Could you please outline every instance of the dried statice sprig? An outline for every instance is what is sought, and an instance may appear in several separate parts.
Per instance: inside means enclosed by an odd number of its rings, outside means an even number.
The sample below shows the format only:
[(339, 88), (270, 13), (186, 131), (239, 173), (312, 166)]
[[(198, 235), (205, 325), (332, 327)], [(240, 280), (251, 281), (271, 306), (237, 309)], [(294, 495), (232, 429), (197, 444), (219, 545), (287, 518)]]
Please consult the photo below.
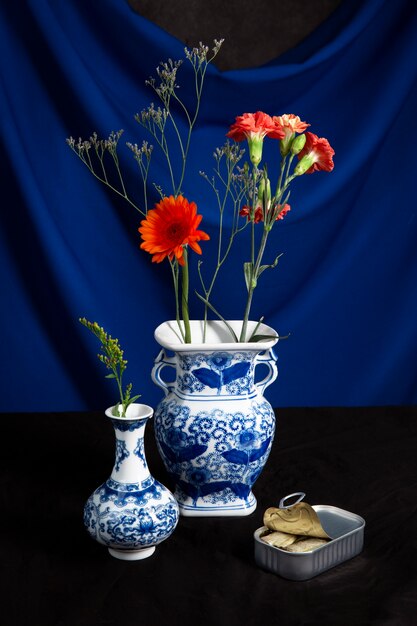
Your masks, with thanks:
[[(248, 169), (246, 166), (240, 168), (239, 164), (245, 154), (245, 150), (240, 148), (239, 144), (231, 144), (228, 140), (223, 146), (217, 147), (213, 153), (215, 164), (214, 170), (215, 176), (210, 179), (204, 172), (199, 172), (212, 186), (216, 194), (220, 206), (224, 206), (230, 197), (233, 202), (235, 208), (240, 205), (243, 198), (248, 195), (248, 191), (251, 179), (249, 178)], [(223, 190), (223, 196), (220, 202), (217, 188), (214, 182), (216, 180), (221, 183)]]
[[(67, 138), (67, 143), (72, 150), (81, 160), (95, 177), (117, 194), (122, 197), (140, 213), (145, 216), (146, 214), (131, 198), (127, 193), (125, 184), (121, 169), (117, 150), (120, 139), (124, 131), (121, 130), (117, 131), (112, 131), (106, 139), (100, 139), (95, 131), (88, 140), (84, 140), (80, 137), (77, 142), (73, 137)], [(109, 160), (116, 174), (116, 181), (109, 177), (107, 169)]]
[(118, 131), (112, 131), (107, 139), (99, 139), (95, 131), (89, 139), (90, 140), (84, 140), (80, 137), (77, 142), (71, 137), (67, 139), (67, 143), (70, 147), (72, 149), (77, 152), (79, 156), (86, 154), (91, 148), (102, 157), (107, 150), (111, 155), (116, 153), (119, 140), (124, 131), (120, 130)]
[(240, 145), (236, 143), (232, 144), (228, 141), (222, 146), (216, 148), (213, 154), (214, 159), (218, 162), (224, 157), (229, 161), (232, 166), (236, 165), (243, 157), (245, 153), (244, 149), (240, 148)]
[[(148, 131), (164, 154), (168, 161), (169, 159), (169, 153), (168, 144), (165, 135), (165, 129), (168, 117), (168, 113), (167, 109), (159, 107), (155, 108), (154, 102), (150, 104), (151, 105), (134, 116), (134, 119), (143, 127)], [(142, 145), (149, 145), (144, 141)], [(147, 206), (145, 202), (145, 207)]]
[(170, 100), (175, 90), (179, 88), (179, 86), (176, 81), (177, 74), (178, 70), (182, 63), (182, 60), (173, 61), (171, 58), (166, 62), (161, 62), (159, 66), (156, 69), (159, 82), (153, 77), (151, 77), (144, 83), (153, 88), (167, 109), (169, 109)]
[(150, 161), (153, 149), (153, 146), (148, 143), (147, 141), (143, 141), (140, 149), (137, 144), (132, 144), (127, 141), (127, 146), (133, 153), (136, 160), (143, 162), (144, 157), (147, 162)]
[(166, 198), (166, 195), (161, 185), (157, 184), (158, 183), (153, 183), (153, 185), (159, 196), (162, 200), (165, 196)]
[(200, 42), (198, 47), (194, 47), (191, 49), (185, 48), (184, 50), (186, 58), (188, 59), (195, 68), (207, 63), (211, 62), (217, 55), (225, 39), (216, 40), (215, 38), (214, 45), (212, 49), (212, 57), (208, 58), (209, 51), (209, 47)]
[(129, 142), (127, 142), (127, 146), (132, 152), (137, 163), (139, 168), (143, 186), (144, 206), (147, 207), (148, 201), (147, 183), (153, 148), (147, 141), (143, 141), (140, 147), (136, 144), (132, 144)]
[(154, 135), (156, 128), (162, 133), (164, 132), (167, 119), (168, 113), (167, 109), (161, 109), (161, 107), (155, 108), (154, 103), (151, 103), (150, 106), (143, 110), (138, 114), (134, 116), (136, 120), (143, 126), (149, 130)]
[[(156, 93), (162, 104), (162, 108), (156, 108), (153, 103), (146, 109), (135, 116), (136, 121), (144, 127), (152, 136), (162, 151), (166, 159), (170, 176), (173, 195), (177, 196), (180, 192), (186, 171), (188, 155), (192, 133), (198, 116), (201, 100), (206, 71), (209, 64), (218, 53), (224, 40), (215, 40), (211, 56), (209, 54), (209, 48), (201, 43), (198, 47), (190, 49), (185, 48), (185, 56), (193, 68), (196, 98), (192, 110), (178, 94), (179, 86), (177, 79), (178, 72), (182, 64), (182, 60), (175, 61), (171, 59), (165, 62), (161, 62), (156, 71), (157, 78), (151, 77), (146, 82)], [(166, 129), (168, 120), (176, 138), (179, 155), (175, 160), (181, 164), (178, 175), (173, 166), (174, 147), (168, 144)], [(173, 103), (180, 109), (187, 122), (186, 130), (182, 131), (176, 120), (176, 114), (172, 107)]]
[[(192, 65), (194, 77), (194, 92), (196, 96), (193, 104), (188, 105), (178, 96), (179, 84), (177, 79), (183, 60), (169, 59), (160, 63), (156, 69), (156, 77), (152, 77), (145, 83), (155, 91), (162, 106), (150, 105), (135, 116), (135, 120), (151, 135), (157, 148), (161, 150), (167, 163), (171, 186), (171, 193), (176, 197), (181, 191), (187, 166), (187, 160), (192, 133), (198, 116), (206, 70), (209, 63), (213, 60), (220, 50), (223, 40), (215, 40), (211, 53), (208, 47), (202, 44), (190, 50), (185, 49), (185, 57)], [(107, 139), (99, 139), (95, 132), (87, 141), (80, 138), (77, 142), (72, 136), (67, 141), (68, 145), (98, 180), (124, 199), (145, 217), (148, 210), (148, 196), (147, 192), (150, 161), (152, 147), (145, 141), (140, 148), (135, 142), (127, 143), (139, 167), (143, 189), (143, 210), (127, 192), (118, 155), (118, 146), (122, 131), (111, 132)], [(177, 124), (176, 115), (171, 106), (174, 102), (186, 120), (186, 128), (182, 125)], [(160, 185), (152, 182), (161, 197), (165, 196)], [(167, 133), (168, 122), (173, 132)], [(174, 167), (172, 163), (179, 163), (180, 167)], [(173, 137), (177, 140), (171, 141)]]
[(126, 417), (126, 413), (127, 407), (138, 399), (141, 395), (131, 396), (132, 387), (132, 383), (129, 383), (123, 392), (122, 378), (127, 366), (128, 361), (124, 359), (124, 352), (120, 347), (118, 339), (112, 337), (96, 322), (90, 322), (84, 317), (78, 321), (91, 331), (99, 340), (101, 344), (101, 351), (97, 356), (99, 360), (112, 372), (105, 377), (116, 379), (120, 397), (120, 402), (114, 408), (114, 415), (118, 417)]

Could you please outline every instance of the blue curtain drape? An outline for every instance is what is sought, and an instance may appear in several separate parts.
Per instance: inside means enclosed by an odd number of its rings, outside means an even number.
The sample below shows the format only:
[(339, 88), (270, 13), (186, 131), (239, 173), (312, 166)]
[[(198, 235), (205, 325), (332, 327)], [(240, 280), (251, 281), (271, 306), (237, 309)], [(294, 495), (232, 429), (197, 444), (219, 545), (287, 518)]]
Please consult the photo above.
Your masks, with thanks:
[[(201, 112), (190, 155), (191, 168), (183, 186), (185, 195), (197, 202), (206, 230), (213, 233), (217, 217), (214, 197), (197, 172), (213, 169), (212, 150), (221, 143), (236, 115), (260, 109), (271, 114), (294, 113), (310, 123), (312, 132), (328, 138), (336, 152), (334, 172), (301, 177), (293, 187), (290, 214), (274, 229), (269, 261), (283, 251), (278, 267), (262, 276), (253, 313), (290, 339), (278, 343), (280, 377), (266, 393), (274, 406), (415, 404), (417, 400), (417, 225), (416, 210), (417, 10), (412, 0), (346, 2), (306, 41), (282, 57), (256, 69), (222, 72), (209, 67)], [(162, 395), (149, 379), (152, 362), (159, 349), (152, 336), (156, 325), (174, 316), (169, 266), (155, 266), (139, 247), (139, 214), (97, 182), (65, 144), (66, 136), (87, 137), (95, 130), (101, 137), (123, 127), (123, 142), (141, 143), (144, 136), (133, 116), (155, 99), (145, 82), (162, 59), (183, 57), (183, 45), (118, 0), (28, 0), (24, 3), (2, 3), (0, 29), (2, 159), (1, 262), (2, 305), (0, 314), (2, 354), (0, 410), (5, 412), (101, 409), (116, 397), (96, 356), (98, 344), (77, 321), (80, 315), (97, 321), (120, 340), (129, 363), (126, 375), (146, 403), (155, 404)], [(241, 263), (244, 259), (243, 241), (218, 283), (215, 302), (227, 318), (242, 317), (245, 292)], [(132, 154), (121, 145), (121, 159), (132, 195), (141, 190)], [(178, 74), (184, 99), (191, 98), (190, 70), (185, 63)], [(168, 176), (161, 160), (155, 158), (151, 178), (164, 186)], [(205, 266), (214, 260), (214, 250), (203, 241)], [(202, 315), (198, 303), (192, 302), (192, 317)], [(266, 153), (271, 171), (276, 155)]]

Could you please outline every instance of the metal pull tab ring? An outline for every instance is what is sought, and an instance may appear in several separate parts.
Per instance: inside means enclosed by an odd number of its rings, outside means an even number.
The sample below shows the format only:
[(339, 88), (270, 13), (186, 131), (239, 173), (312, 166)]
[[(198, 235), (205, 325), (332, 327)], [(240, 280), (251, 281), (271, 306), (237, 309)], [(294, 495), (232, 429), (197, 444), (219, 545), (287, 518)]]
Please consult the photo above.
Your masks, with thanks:
[[(281, 509), (287, 509), (297, 504), (303, 500), (306, 494), (303, 492), (296, 492), (286, 496), (280, 500), (279, 507)], [(288, 505), (284, 505), (285, 501), (294, 497), (298, 497), (298, 499), (294, 502)]]

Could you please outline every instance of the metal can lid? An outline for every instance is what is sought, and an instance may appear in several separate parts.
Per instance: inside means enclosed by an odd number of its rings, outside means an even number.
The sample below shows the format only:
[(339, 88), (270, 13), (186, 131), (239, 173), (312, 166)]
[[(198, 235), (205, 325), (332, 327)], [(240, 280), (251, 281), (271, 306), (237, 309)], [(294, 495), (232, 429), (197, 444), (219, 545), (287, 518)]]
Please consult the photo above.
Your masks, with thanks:
[[(295, 492), (293, 493), (288, 495), (284, 497), (280, 500), (279, 507), (281, 509), (287, 509), (297, 504), (303, 500), (306, 494), (303, 492)], [(286, 501), (297, 496), (297, 499), (289, 504), (284, 504)]]

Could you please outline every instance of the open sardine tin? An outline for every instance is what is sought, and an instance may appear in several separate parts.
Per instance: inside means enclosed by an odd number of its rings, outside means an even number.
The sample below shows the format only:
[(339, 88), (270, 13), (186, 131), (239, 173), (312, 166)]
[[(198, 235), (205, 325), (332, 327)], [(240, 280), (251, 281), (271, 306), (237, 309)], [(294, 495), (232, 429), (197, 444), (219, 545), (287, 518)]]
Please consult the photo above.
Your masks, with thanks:
[(301, 581), (310, 579), (352, 558), (360, 553), (363, 547), (365, 520), (360, 516), (345, 510), (329, 505), (315, 505), (311, 507), (316, 511), (323, 528), (331, 538), (328, 543), (309, 552), (291, 552), (266, 544), (260, 537), (270, 532), (266, 526), (257, 529), (254, 534), (255, 546), (255, 560), (258, 566), (290, 580)]

